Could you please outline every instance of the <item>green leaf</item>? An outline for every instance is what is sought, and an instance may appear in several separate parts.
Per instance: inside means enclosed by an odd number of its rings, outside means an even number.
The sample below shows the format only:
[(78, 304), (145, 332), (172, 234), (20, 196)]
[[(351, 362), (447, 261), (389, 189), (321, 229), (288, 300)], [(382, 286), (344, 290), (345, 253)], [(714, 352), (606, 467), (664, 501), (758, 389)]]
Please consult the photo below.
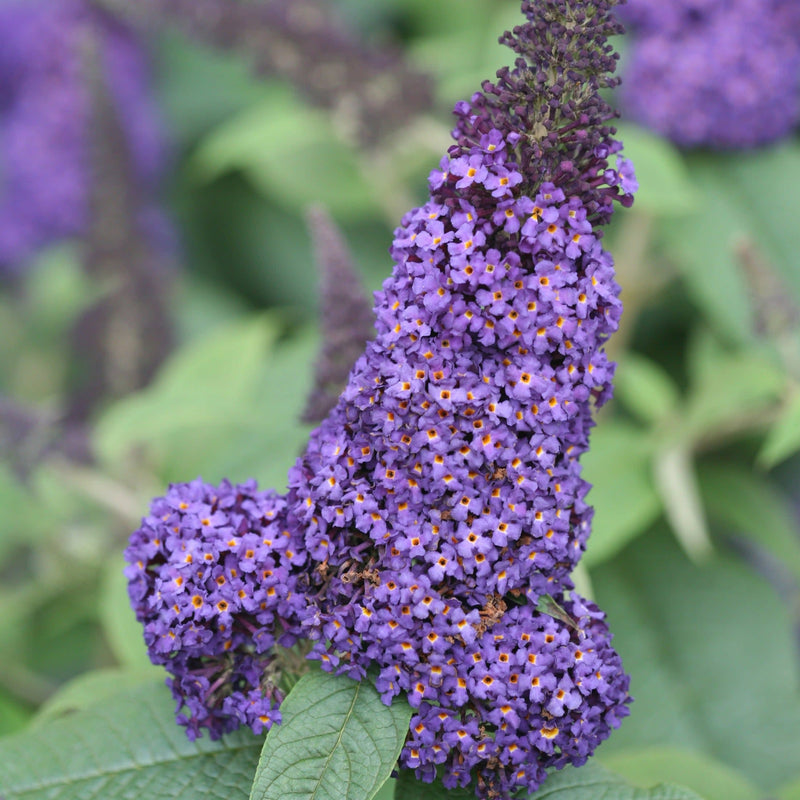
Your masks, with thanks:
[(310, 427), (302, 423), (299, 418), (311, 386), (312, 364), (318, 345), (318, 337), (306, 329), (275, 349), (266, 363), (257, 390), (252, 413), (258, 417), (258, 424), (247, 430), (245, 436), (233, 439), (220, 449), (216, 456), (219, 471), (234, 481), (255, 477), (261, 486), (274, 488), (281, 492), (286, 486), (288, 470), (307, 444)]
[[(469, 96), (482, 81), (494, 75), (496, 71), (508, 63), (508, 49), (499, 45), (498, 40), (503, 31), (521, 23), (518, 4), (505, 5), (495, 2), (476, 2), (464, 3), (457, 0), (439, 0), (435, 6), (425, 0), (411, 0), (420, 9), (415, 13), (423, 18), (418, 21), (419, 30), (425, 34), (410, 43), (409, 58), (434, 76), (437, 96), (445, 104), (452, 105), (453, 98)], [(445, 27), (440, 23), (443, 19), (449, 20)]]
[(758, 420), (759, 414), (777, 403), (783, 392), (786, 381), (785, 374), (758, 349), (753, 347), (730, 350), (725, 347), (708, 331), (700, 330), (693, 339), (689, 353), (689, 367), (691, 375), (691, 385), (679, 434), (696, 441), (715, 436), (725, 438)]
[(61, 243), (41, 250), (26, 272), (26, 292), (28, 296), (28, 307), (33, 315), (30, 321), (40, 336), (55, 340), (68, 334), (79, 313), (92, 304), (102, 294), (102, 285), (88, 278), (82, 266), (80, 249), (73, 243)]
[(266, 739), (249, 800), (370, 800), (387, 779), (397, 760), (407, 733), (413, 709), (403, 700), (386, 707), (368, 680), (358, 682), (316, 670), (303, 676), (283, 702), (281, 708), (283, 723), (271, 729)]
[(156, 54), (159, 70), (158, 80), (154, 85), (167, 118), (170, 137), (184, 145), (191, 145), (210, 129), (258, 101), (263, 100), (267, 92), (263, 78), (253, 76), (250, 65), (237, 55), (224, 54), (211, 48), (198, 46), (195, 40), (170, 32), (160, 36)]
[(753, 319), (749, 287), (735, 255), (735, 248), (750, 225), (752, 198), (746, 197), (735, 187), (731, 187), (724, 172), (713, 158), (705, 154), (687, 157), (687, 164), (699, 195), (698, 212), (686, 215), (679, 220), (666, 220), (659, 230), (660, 237), (681, 273), (689, 294), (718, 332), (731, 342), (746, 343), (753, 331)]
[[(108, 511), (110, 506), (122, 516), (131, 510), (130, 498), (115, 494), (116, 487), (110, 488), (103, 475), (89, 467), (85, 468), (67, 460), (57, 458), (52, 460), (44, 459), (30, 474), (27, 481), (34, 499), (28, 508), (50, 521), (48, 539), (53, 538), (66, 528), (73, 530), (71, 546), (72, 555), (88, 564), (99, 563), (104, 559), (108, 548)], [(42, 509), (48, 509), (47, 518), (42, 513)]]
[(576, 619), (570, 616), (566, 610), (556, 602), (552, 596), (548, 595), (541, 595), (537, 603), (536, 610), (537, 612), (546, 614), (562, 622), (569, 627), (575, 630), (580, 630)]
[(661, 503), (651, 478), (652, 441), (646, 433), (633, 426), (607, 419), (592, 432), (590, 450), (582, 456), (584, 478), (594, 485), (588, 496), (588, 502), (595, 507), (592, 532), (585, 558), (585, 565), (590, 566), (598, 564), (614, 555), (629, 541), (647, 529), (661, 512)]
[(764, 794), (743, 776), (735, 770), (706, 755), (682, 748), (672, 747), (633, 748), (607, 757), (601, 756), (602, 763), (634, 785), (645, 787), (664, 781), (672, 781), (690, 788), (707, 800), (759, 800)]
[(141, 448), (154, 469), (166, 482), (187, 480), (200, 475), (211, 483), (226, 477), (234, 482), (256, 477), (263, 487), (285, 488), (288, 469), (306, 444), (309, 428), (298, 420), (311, 384), (311, 365), (318, 341), (309, 329), (302, 330), (278, 346), (268, 347), (277, 334), (277, 323), (265, 318), (232, 324), (175, 356), (154, 386), (115, 405), (100, 421), (96, 435), (99, 449), (108, 464), (124, 461), (125, 455)]
[(778, 800), (800, 800), (800, 776), (798, 778), (782, 787), (777, 793)]
[(636, 207), (641, 211), (646, 211), (658, 216), (672, 216), (690, 213), (697, 207), (699, 198), (688, 169), (678, 150), (668, 141), (636, 125), (618, 123), (618, 138), (624, 142), (624, 156), (632, 160), (640, 186), (636, 196)]
[(262, 192), (294, 210), (301, 210), (313, 202), (320, 202), (343, 220), (373, 215), (377, 203), (373, 186), (367, 183), (355, 152), (338, 137), (329, 114), (303, 104), (289, 87), (277, 85), (271, 86), (269, 98), (229, 120), (204, 139), (193, 158), (198, 178), (208, 181), (232, 170), (241, 170)]
[(247, 731), (230, 735), (215, 743), (205, 737), (193, 743), (188, 740), (183, 729), (175, 724), (171, 694), (163, 685), (149, 684), (38, 728), (0, 740), (0, 770), (4, 800), (68, 800), (142, 798), (151, 800), (245, 800), (262, 741)]
[(765, 468), (772, 468), (800, 450), (800, 392), (796, 392), (787, 403), (776, 423), (771, 427), (761, 450), (758, 455), (758, 463)]
[(183, 399), (188, 395), (199, 390), (208, 395), (230, 398), (240, 397), (250, 389), (259, 374), (258, 369), (273, 346), (280, 333), (280, 323), (276, 317), (264, 314), (232, 322), (229, 326), (217, 329), (210, 335), (181, 349), (169, 362), (158, 376), (157, 389), (162, 395)]
[(374, 796), (373, 800), (394, 800), (395, 796), (396, 779), (391, 777), (387, 779)]
[(680, 268), (689, 291), (719, 331), (730, 341), (746, 342), (752, 334), (752, 303), (759, 303), (758, 286), (752, 286), (735, 251), (744, 245), (751, 246), (768, 267), (773, 268), (796, 305), (800, 304), (800, 272), (796, 267), (796, 255), (800, 246), (800, 230), (797, 226), (794, 211), (796, 188), (800, 179), (800, 144), (791, 140), (776, 146), (757, 150), (742, 158), (740, 153), (698, 153), (687, 156), (687, 164), (700, 193), (700, 212), (681, 219), (680, 224), (665, 226), (662, 232)]
[(23, 485), (8, 465), (0, 462), (0, 505), (4, 510), (0, 523), (0, 565), (9, 552), (17, 545), (40, 541), (50, 534), (56, 526), (56, 516), (53, 509), (47, 506), (43, 507), (29, 487)]
[(615, 800), (702, 800), (690, 789), (669, 784), (661, 784), (651, 788), (638, 788), (628, 785), (623, 779), (607, 770), (594, 761), (579, 768), (568, 767), (559, 772), (552, 773), (538, 791), (530, 796), (531, 800), (598, 800), (598, 798), (607, 798)]
[(702, 800), (694, 792), (687, 788), (666, 784), (644, 789), (630, 786), (625, 781), (594, 762), (578, 768), (568, 767), (559, 772), (552, 773), (538, 791), (530, 796), (531, 800), (597, 800), (603, 798), (618, 800)]
[(0, 690), (0, 737), (14, 733), (25, 727), (32, 714), (30, 708), (24, 705), (8, 694), (4, 691)]
[(34, 726), (49, 725), (55, 720), (105, 702), (123, 693), (146, 686), (151, 688), (158, 679), (162, 684), (166, 673), (162, 670), (150, 665), (146, 670), (136, 671), (114, 668), (95, 670), (83, 674), (65, 684), (40, 707), (33, 722)]
[(656, 362), (629, 350), (620, 360), (615, 376), (615, 396), (623, 405), (643, 422), (649, 424), (656, 424), (668, 418), (676, 412), (681, 401), (680, 391), (670, 376)]
[(125, 562), (121, 554), (108, 562), (104, 569), (100, 591), (99, 613), (103, 631), (116, 658), (124, 666), (138, 670), (145, 670), (153, 668), (147, 653), (142, 626), (137, 620), (131, 606), (127, 590), (127, 580), (124, 575)]
[(593, 573), (596, 601), (606, 612), (624, 665), (632, 677), (631, 694), (635, 698), (630, 716), (603, 746), (605, 755), (628, 748), (656, 745), (674, 745), (716, 757), (764, 789), (771, 789), (796, 775), (800, 738), (800, 702), (795, 689), (800, 678), (791, 623), (787, 610), (771, 586), (735, 558), (721, 555), (700, 567), (692, 566), (664, 530), (655, 530)]
[(243, 299), (234, 294), (230, 288), (195, 275), (185, 277), (178, 285), (175, 292), (174, 312), (176, 319), (177, 336), (180, 341), (189, 341), (200, 338), (219, 326), (229, 325), (248, 316), (250, 313)]
[(679, 443), (661, 447), (655, 457), (653, 469), (656, 487), (661, 497), (665, 515), (678, 541), (688, 556), (696, 561), (701, 561), (711, 554), (712, 546), (696, 476), (696, 472), (692, 454), (686, 446)]
[(735, 196), (746, 210), (747, 227), (741, 231), (748, 235), (780, 275), (788, 291), (792, 293), (796, 304), (800, 303), (800, 272), (797, 268), (797, 253), (800, 248), (800, 229), (796, 221), (795, 207), (798, 186), (800, 182), (800, 142), (789, 139), (772, 147), (760, 148), (748, 153), (746, 158), (742, 158), (740, 153), (717, 154), (715, 161), (719, 173), (727, 183), (730, 194)]
[(165, 480), (188, 480), (202, 473), (207, 480), (218, 480), (224, 476), (213, 469), (217, 453), (230, 445), (232, 436), (244, 436), (257, 426), (261, 416), (267, 409), (255, 407), (256, 391), (278, 330), (275, 320), (261, 316), (218, 329), (204, 339), (178, 351), (166, 365), (152, 386), (113, 405), (100, 419), (95, 432), (95, 449), (106, 464), (119, 464), (134, 450), (141, 448)]
[(725, 526), (725, 532), (730, 532), (747, 539), (765, 550), (800, 582), (800, 538), (794, 510), (786, 497), (759, 476), (743, 468), (730, 465), (706, 463), (701, 465), (698, 474), (699, 482), (704, 504), (711, 519)]

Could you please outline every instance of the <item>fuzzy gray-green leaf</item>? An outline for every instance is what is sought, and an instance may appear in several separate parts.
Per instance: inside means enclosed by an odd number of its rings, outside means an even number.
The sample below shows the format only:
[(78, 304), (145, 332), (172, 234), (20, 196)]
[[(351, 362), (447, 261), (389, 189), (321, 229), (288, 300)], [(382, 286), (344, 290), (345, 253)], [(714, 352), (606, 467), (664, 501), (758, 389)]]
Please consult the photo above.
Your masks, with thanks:
[(4, 800), (126, 800), (133, 798), (157, 800), (245, 800), (263, 740), (247, 732), (236, 733), (216, 742), (203, 738), (193, 743), (187, 739), (184, 730), (174, 723), (174, 705), (166, 686), (150, 683), (139, 688), (29, 731), (0, 739), (0, 787)]
[(368, 681), (356, 682), (344, 677), (316, 671), (303, 676), (281, 705), (283, 724), (272, 728), (266, 739), (249, 800), (371, 800), (389, 776), (395, 764), (407, 733), (412, 711), (405, 701), (398, 701), (389, 707), (384, 705), (375, 689)]

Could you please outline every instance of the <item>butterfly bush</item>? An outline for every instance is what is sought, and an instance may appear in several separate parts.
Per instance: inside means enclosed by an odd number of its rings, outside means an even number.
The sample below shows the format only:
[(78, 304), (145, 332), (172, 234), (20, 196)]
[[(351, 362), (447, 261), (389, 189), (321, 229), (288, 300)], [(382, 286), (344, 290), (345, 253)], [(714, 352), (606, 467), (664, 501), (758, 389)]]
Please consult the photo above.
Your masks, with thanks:
[(800, 7), (795, 0), (677, 0), (667, 3), (650, 0), (630, 0), (624, 15), (634, 34), (622, 100), (630, 117), (685, 147), (704, 146), (719, 148), (744, 148), (765, 144), (787, 135), (800, 122)]
[[(234, 530), (264, 531), (265, 550), (251, 547), (255, 593), (264, 557), (283, 566), (287, 606), (251, 621), (249, 607), (238, 614), (264, 636), (272, 614), (291, 638), (301, 632), (323, 669), (361, 680), (370, 676), (386, 704), (402, 692), (416, 711), (399, 762), (427, 782), (440, 775), (447, 787), (474, 785), (479, 797), (507, 797), (520, 790), (535, 791), (551, 768), (581, 764), (627, 713), (628, 682), (600, 609), (574, 592), (570, 575), (585, 550), (592, 516), (578, 458), (587, 448), (593, 408), (610, 398), (613, 369), (602, 348), (618, 325), (621, 309), (611, 256), (602, 245), (603, 229), (617, 201), (629, 206), (637, 182), (609, 123), (615, 115), (598, 92), (613, 85), (616, 59), (606, 38), (620, 31), (609, 0), (524, 0), (525, 23), (501, 39), (519, 55), (514, 65), (457, 108), (454, 144), (429, 179), (430, 199), (404, 216), (391, 248), (395, 268), (375, 297), (376, 334), (354, 366), (337, 403), (315, 431), (289, 475), (289, 492), (283, 499), (271, 493), (243, 522), (231, 513), (239, 501), (216, 506), (209, 498), (216, 490), (198, 483), (173, 487), (167, 498), (158, 500), (128, 549), (130, 589), (153, 657), (170, 668), (175, 696), (190, 709), (189, 729), (216, 713), (229, 718), (205, 724), (214, 735), (246, 717), (254, 682), (245, 674), (242, 691), (220, 707), (216, 685), (229, 621), (215, 610), (215, 570), (237, 568), (243, 544), (227, 551), (220, 543)], [(262, 651), (239, 621), (243, 638), (232, 643), (234, 665)], [(212, 672), (197, 685), (184, 681), (186, 657)], [(173, 604), (174, 577), (181, 568), (193, 593)], [(186, 550), (194, 549), (213, 566), (202, 570), (181, 566)], [(203, 505), (198, 515), (179, 503), (187, 494)], [(277, 695), (267, 687), (261, 694), (272, 714)], [(277, 558), (275, 530), (288, 542)], [(153, 538), (166, 542), (155, 557)], [(164, 537), (170, 526), (187, 532)]]

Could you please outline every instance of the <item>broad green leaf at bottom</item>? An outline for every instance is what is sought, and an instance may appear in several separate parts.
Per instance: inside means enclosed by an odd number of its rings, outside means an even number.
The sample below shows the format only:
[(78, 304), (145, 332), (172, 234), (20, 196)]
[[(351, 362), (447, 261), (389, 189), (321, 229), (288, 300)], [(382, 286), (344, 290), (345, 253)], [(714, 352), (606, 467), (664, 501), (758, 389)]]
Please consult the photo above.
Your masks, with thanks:
[(166, 687), (152, 683), (35, 729), (0, 739), (0, 791), (4, 800), (176, 800), (246, 800), (262, 741), (247, 731), (239, 732), (216, 742), (204, 738), (192, 743), (174, 720), (174, 704)]
[(152, 687), (156, 681), (160, 684), (164, 673), (162, 668), (151, 665), (145, 670), (110, 668), (100, 669), (86, 672), (67, 682), (38, 709), (34, 718), (31, 722), (32, 726), (49, 726), (56, 720), (104, 703), (120, 695), (145, 686)]

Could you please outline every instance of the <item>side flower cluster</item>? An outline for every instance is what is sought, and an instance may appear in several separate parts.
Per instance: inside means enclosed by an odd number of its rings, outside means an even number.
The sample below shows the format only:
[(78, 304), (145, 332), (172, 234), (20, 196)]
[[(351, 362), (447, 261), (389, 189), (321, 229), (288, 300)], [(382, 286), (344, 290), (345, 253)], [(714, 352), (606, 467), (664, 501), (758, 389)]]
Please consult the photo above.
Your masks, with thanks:
[(172, 676), (168, 681), (178, 705), (179, 721), (193, 740), (204, 727), (214, 739), (245, 724), (258, 733), (280, 719), (278, 707), (283, 696), (277, 683), (276, 644), (286, 648), (294, 645), (300, 632), (296, 619), (305, 599), (297, 590), (298, 575), (307, 557), (285, 526), (285, 500), (272, 492), (258, 492), (254, 482), (233, 486), (227, 481), (216, 487), (197, 481), (172, 486), (166, 496), (153, 501), (150, 514), (132, 536), (125, 554), (130, 597), (153, 662), (165, 666)]
[(796, 0), (682, 0), (666, 3), (651, 0), (631, 0), (623, 11), (634, 35), (622, 100), (630, 117), (685, 147), (744, 148), (765, 144), (787, 135), (800, 121), (800, 14)]
[[(430, 178), (430, 199), (404, 217), (390, 249), (396, 266), (376, 297), (376, 335), (353, 367), (345, 389), (291, 470), (287, 497), (256, 494), (254, 487), (212, 489), (200, 483), (174, 488), (168, 498), (157, 502), (129, 550), (131, 592), (152, 653), (176, 675), (172, 688), (191, 711), (190, 728), (205, 724), (215, 735), (237, 720), (253, 724), (241, 707), (255, 687), (248, 674), (239, 679), (245, 688), (226, 707), (215, 700), (224, 671), (266, 652), (255, 636), (273, 644), (268, 627), (276, 622), (290, 639), (302, 634), (324, 669), (362, 680), (369, 672), (386, 704), (403, 692), (416, 711), (399, 763), (429, 782), (438, 774), (449, 787), (473, 785), (481, 798), (506, 798), (522, 790), (534, 792), (550, 769), (583, 762), (627, 713), (628, 681), (600, 610), (574, 593), (570, 575), (585, 550), (592, 514), (578, 458), (587, 448), (593, 408), (609, 398), (613, 371), (602, 346), (618, 325), (621, 309), (611, 256), (602, 247), (602, 229), (616, 200), (628, 205), (636, 185), (631, 167), (622, 157), (608, 121), (615, 115), (599, 96), (614, 62), (604, 37), (619, 30), (610, 17), (611, 0), (523, 0), (527, 23), (504, 38), (521, 59), (468, 103), (458, 104), (454, 146)], [(267, 606), (237, 605), (226, 594), (225, 631), (219, 630), (217, 577), (246, 562), (254, 579), (243, 588)], [(271, 578), (282, 568), (283, 606), (263, 600), (265, 558)], [(548, 85), (551, 98), (526, 117), (527, 101)], [(268, 725), (278, 693), (261, 685)], [(210, 667), (209, 684), (190, 682)], [(184, 576), (176, 602), (175, 577)]]

